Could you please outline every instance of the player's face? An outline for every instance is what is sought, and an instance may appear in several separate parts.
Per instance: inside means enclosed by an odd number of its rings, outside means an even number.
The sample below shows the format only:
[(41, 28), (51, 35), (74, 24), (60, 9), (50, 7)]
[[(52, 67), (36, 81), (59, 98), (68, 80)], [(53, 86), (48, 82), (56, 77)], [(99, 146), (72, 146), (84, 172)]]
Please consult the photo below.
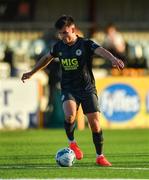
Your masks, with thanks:
[(63, 39), (63, 42), (67, 44), (71, 43), (74, 39), (75, 31), (75, 26), (73, 25), (69, 26), (65, 26), (60, 30), (58, 31), (59, 35), (59, 37), (62, 41)]

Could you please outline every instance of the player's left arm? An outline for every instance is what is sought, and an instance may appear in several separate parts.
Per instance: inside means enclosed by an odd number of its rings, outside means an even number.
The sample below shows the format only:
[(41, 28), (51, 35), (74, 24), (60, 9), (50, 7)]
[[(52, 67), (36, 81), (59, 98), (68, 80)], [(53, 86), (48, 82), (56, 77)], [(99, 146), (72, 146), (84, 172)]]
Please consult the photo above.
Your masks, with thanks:
[(117, 68), (118, 70), (122, 70), (124, 67), (124, 62), (120, 59), (117, 58), (107, 50), (106, 49), (102, 47), (99, 47), (95, 49), (94, 52), (95, 54), (102, 57), (106, 59), (108, 59), (112, 62), (112, 66)]

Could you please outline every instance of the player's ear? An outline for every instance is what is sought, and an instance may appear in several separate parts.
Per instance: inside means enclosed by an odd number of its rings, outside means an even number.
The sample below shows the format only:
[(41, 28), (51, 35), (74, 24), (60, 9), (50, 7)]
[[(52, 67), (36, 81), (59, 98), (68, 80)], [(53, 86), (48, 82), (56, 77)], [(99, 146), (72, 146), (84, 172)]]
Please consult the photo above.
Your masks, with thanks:
[(72, 33), (75, 33), (75, 30), (76, 28), (74, 24), (72, 26)]

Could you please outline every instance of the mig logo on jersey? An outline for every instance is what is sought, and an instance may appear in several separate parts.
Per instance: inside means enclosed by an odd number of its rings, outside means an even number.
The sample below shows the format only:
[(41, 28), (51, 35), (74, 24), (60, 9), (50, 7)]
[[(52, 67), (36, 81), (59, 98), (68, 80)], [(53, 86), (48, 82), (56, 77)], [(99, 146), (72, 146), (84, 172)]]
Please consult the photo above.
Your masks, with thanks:
[(69, 59), (65, 58), (66, 59), (61, 59), (61, 63), (63, 67), (66, 71), (73, 70), (74, 70), (78, 69), (79, 63), (78, 64), (78, 59), (76, 58)]
[(140, 99), (138, 94), (135, 90), (134, 88), (129, 85), (123, 84), (114, 84), (112, 85), (107, 87), (100, 95), (99, 101), (101, 109), (101, 110), (108, 121), (115, 122), (122, 122), (127, 121), (131, 119), (139, 112), (140, 108)]

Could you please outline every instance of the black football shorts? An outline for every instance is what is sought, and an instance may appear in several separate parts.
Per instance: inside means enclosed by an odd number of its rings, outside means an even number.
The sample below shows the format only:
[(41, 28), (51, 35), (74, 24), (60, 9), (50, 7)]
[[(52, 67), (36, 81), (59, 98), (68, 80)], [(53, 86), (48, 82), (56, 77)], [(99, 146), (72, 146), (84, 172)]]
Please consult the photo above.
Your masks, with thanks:
[(96, 93), (83, 93), (82, 95), (70, 92), (62, 92), (62, 97), (61, 95), (62, 104), (64, 101), (71, 100), (75, 101), (78, 107), (79, 107), (80, 103), (81, 104), (83, 111), (84, 114), (96, 112), (98, 112), (96, 111), (100, 112), (99, 107), (98, 101), (98, 97)]

